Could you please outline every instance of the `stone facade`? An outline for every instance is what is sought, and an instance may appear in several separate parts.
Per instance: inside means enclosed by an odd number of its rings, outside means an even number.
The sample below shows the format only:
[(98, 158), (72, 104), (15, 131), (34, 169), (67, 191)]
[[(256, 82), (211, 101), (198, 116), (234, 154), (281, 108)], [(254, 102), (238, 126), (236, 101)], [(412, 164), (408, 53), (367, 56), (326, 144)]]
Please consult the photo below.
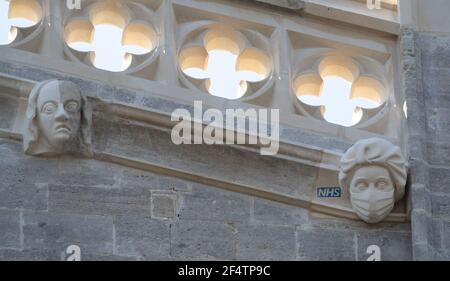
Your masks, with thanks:
[[(448, 260), (450, 256), (450, 148), (447, 142), (450, 135), (450, 33), (431, 24), (428, 12), (424, 12), (420, 19), (392, 21), (388, 15), (362, 22), (356, 13), (346, 17), (346, 10), (324, 9), (314, 1), (206, 1), (212, 4), (172, 1), (149, 1), (156, 14), (166, 14), (154, 25), (159, 28), (192, 19), (182, 13), (187, 8), (205, 18), (223, 9), (224, 22), (231, 11), (248, 10), (248, 21), (243, 26), (257, 29), (263, 34), (273, 36), (273, 56), (281, 59), (274, 64), (274, 79), (264, 91), (268, 93), (244, 102), (213, 98), (188, 87), (174, 65), (175, 50), (171, 43), (177, 42), (171, 30), (160, 29), (164, 40), (143, 72), (109, 73), (72, 61), (61, 43), (54, 46), (51, 52), (42, 47), (59, 39), (46, 29), (39, 41), (23, 46), (0, 46), (0, 260), (67, 260), (67, 247), (75, 244), (81, 249), (81, 260), (365, 260), (372, 254), (367, 252), (369, 246), (378, 245), (382, 260)], [(304, 47), (304, 40), (329, 48), (328, 38), (315, 39), (327, 24), (336, 28), (335, 45), (355, 44), (354, 51), (384, 61), (394, 78), (387, 85), (395, 90), (387, 112), (373, 114), (366, 126), (347, 128), (333, 125), (298, 111), (290, 103), (289, 87), (296, 70), (290, 69), (288, 53)], [(390, 215), (380, 223), (368, 224), (360, 220), (350, 206), (347, 193), (340, 199), (321, 199), (316, 196), (318, 186), (338, 186), (339, 159), (356, 141), (374, 136), (386, 138), (399, 146), (409, 163), (405, 197), (400, 200)], [(23, 153), (23, 125), (28, 97), (36, 83), (50, 79), (68, 80), (75, 83), (92, 105), (92, 156), (64, 155), (52, 157), (35, 157)], [(235, 145), (175, 145), (171, 140), (171, 113), (180, 107), (193, 113), (193, 100), (205, 98), (207, 107), (223, 108), (256, 108), (268, 106), (282, 108), (279, 154), (263, 157), (255, 147)], [(302, 23), (310, 29), (310, 34), (295, 34)], [(355, 33), (353, 41), (351, 24), (364, 29), (367, 34)], [(407, 119), (402, 117), (403, 100), (407, 103)], [(329, 22), (334, 11), (336, 22)], [(48, 20), (58, 21), (62, 15)]]

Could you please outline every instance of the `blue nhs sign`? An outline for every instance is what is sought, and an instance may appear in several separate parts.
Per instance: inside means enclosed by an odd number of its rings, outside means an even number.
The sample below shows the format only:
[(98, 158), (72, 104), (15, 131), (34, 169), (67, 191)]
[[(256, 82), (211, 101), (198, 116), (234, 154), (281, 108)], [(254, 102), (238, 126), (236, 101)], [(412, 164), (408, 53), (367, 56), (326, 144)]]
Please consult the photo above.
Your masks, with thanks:
[(317, 197), (322, 198), (337, 198), (341, 197), (342, 192), (340, 187), (318, 187), (317, 190)]

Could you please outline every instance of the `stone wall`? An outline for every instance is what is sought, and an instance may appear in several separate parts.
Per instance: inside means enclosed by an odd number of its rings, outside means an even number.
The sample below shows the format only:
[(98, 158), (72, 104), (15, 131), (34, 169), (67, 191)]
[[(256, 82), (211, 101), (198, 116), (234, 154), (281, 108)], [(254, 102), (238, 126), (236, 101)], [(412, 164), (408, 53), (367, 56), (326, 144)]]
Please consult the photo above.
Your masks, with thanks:
[[(427, 19), (427, 28), (405, 27), (400, 37), (401, 60), (399, 69), (403, 75), (403, 85), (408, 107), (408, 137), (406, 141), (409, 152), (410, 173), (407, 191), (411, 204), (411, 223), (384, 223), (370, 225), (357, 221), (318, 214), (294, 204), (281, 203), (265, 198), (259, 193), (232, 191), (216, 186), (125, 166), (97, 159), (85, 159), (68, 156), (55, 159), (44, 159), (24, 156), (21, 140), (11, 140), (0, 133), (0, 260), (65, 260), (67, 246), (80, 245), (83, 260), (320, 260), (367, 260), (367, 246), (374, 244), (381, 247), (381, 260), (409, 260), (450, 259), (450, 135), (450, 33), (446, 30), (437, 30)], [(306, 191), (317, 179), (316, 167), (292, 161), (265, 158), (257, 154), (229, 148), (213, 148), (197, 147), (177, 149), (170, 145), (168, 133), (157, 128), (142, 127), (138, 122), (121, 122), (97, 115), (94, 124), (96, 149), (105, 152), (118, 152), (128, 156), (138, 156), (148, 161), (167, 163), (178, 169), (184, 168), (197, 175), (218, 176), (239, 182), (244, 185), (261, 187), (269, 191), (283, 191), (285, 195), (302, 196), (298, 191)], [(118, 102), (141, 106), (148, 110), (173, 107), (174, 103), (132, 90), (119, 90), (111, 86), (72, 76), (68, 77), (78, 84), (87, 92), (108, 102)], [(291, 141), (309, 146), (315, 145), (341, 154), (350, 144), (339, 139), (305, 131), (283, 129), (281, 135)], [(21, 63), (11, 64), (12, 58), (2, 57), (0, 52), (0, 74), (35, 81), (70, 76), (56, 71), (41, 70)], [(19, 105), (17, 99), (0, 94), (0, 129), (11, 130), (16, 126)], [(260, 1), (295, 10), (302, 8), (302, 1)], [(220, 166), (211, 166), (215, 157), (222, 159)], [(234, 167), (236, 163), (245, 163), (246, 167)], [(440, 5), (449, 5), (446, 0), (439, 0)]]
[(405, 45), (406, 63), (406, 87), (408, 102), (408, 111), (411, 116), (409, 124), (410, 129), (411, 165), (411, 175), (413, 202), (412, 218), (414, 253), (414, 257), (421, 260), (440, 259), (448, 260), (450, 256), (450, 216), (450, 146), (448, 142), (450, 135), (450, 86), (449, 82), (450, 72), (450, 36), (444, 33), (416, 32), (408, 30), (404, 41), (410, 42)]
[(66, 258), (65, 251), (69, 245), (78, 245), (81, 249), (83, 260), (280, 260), (367, 260), (366, 248), (374, 243), (380, 246), (383, 260), (403, 260), (412, 258), (410, 224), (381, 224), (370, 226), (361, 222), (315, 216), (304, 209), (216, 188), (95, 160), (90, 160), (67, 157), (46, 160), (23, 156), (22, 143), (2, 139), (0, 143), (0, 194), (0, 236), (0, 260), (60, 260)]

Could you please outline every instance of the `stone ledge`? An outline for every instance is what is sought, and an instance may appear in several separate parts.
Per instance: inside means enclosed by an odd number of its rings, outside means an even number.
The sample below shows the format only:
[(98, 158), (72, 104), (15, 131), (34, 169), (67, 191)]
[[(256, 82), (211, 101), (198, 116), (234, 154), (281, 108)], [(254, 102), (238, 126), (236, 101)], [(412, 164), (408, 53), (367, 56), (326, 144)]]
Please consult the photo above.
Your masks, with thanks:
[(248, 2), (257, 2), (272, 8), (275, 6), (276, 7), (292, 10), (298, 11), (304, 8), (305, 2), (302, 0), (251, 0)]

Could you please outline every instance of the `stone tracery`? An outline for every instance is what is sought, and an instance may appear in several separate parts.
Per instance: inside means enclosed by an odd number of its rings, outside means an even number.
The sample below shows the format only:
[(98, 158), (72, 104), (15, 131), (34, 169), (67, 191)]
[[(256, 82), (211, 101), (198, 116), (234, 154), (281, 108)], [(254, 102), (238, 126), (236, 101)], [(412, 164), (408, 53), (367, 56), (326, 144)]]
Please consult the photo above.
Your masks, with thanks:
[[(222, 24), (217, 24), (208, 28), (208, 30), (202, 34), (202, 46), (197, 45), (185, 47), (180, 53), (179, 57), (181, 70), (187, 75), (195, 79), (206, 80), (205, 85), (208, 92), (213, 95), (229, 99), (238, 99), (242, 97), (246, 94), (248, 87), (248, 83), (260, 82), (268, 78), (272, 70), (272, 64), (268, 55), (260, 49), (251, 45), (243, 34), (239, 31)], [(230, 77), (226, 80), (222, 77)]]
[(99, 1), (88, 7), (86, 12), (83, 17), (75, 17), (69, 20), (65, 27), (64, 36), (66, 42), (69, 47), (74, 50), (83, 53), (88, 53), (91, 63), (97, 68), (114, 72), (120, 72), (129, 69), (133, 61), (133, 56), (142, 56), (147, 55), (157, 48), (158, 40), (157, 32), (149, 21), (137, 18), (133, 11), (125, 2), (119, 1)]
[(7, 45), (12, 43), (19, 37), (21, 29), (25, 29), (33, 27), (39, 24), (43, 17), (43, 9), (40, 1), (34, 0), (0, 0), (0, 45)]

